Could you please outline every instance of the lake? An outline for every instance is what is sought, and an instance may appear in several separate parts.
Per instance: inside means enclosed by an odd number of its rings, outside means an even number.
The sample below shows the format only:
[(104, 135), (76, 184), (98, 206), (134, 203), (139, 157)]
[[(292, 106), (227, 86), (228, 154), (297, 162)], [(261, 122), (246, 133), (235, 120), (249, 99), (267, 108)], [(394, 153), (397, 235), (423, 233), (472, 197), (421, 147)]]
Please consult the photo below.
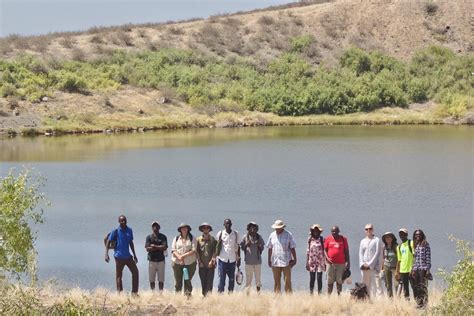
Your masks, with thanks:
[[(57, 283), (70, 287), (78, 286), (89, 289), (100, 287), (114, 289), (114, 263), (104, 263), (103, 236), (117, 226), (117, 217), (123, 212), (128, 218), (128, 224), (134, 231), (140, 274), (140, 288), (148, 288), (146, 252), (144, 242), (154, 220), (158, 220), (170, 242), (177, 235), (176, 227), (182, 222), (190, 223), (196, 235), (199, 223), (206, 221), (212, 223), (215, 235), (227, 216), (232, 219), (236, 230), (243, 234), (248, 221), (256, 221), (265, 240), (271, 231), (270, 225), (277, 219), (282, 219), (297, 241), (298, 264), (293, 271), (293, 287), (299, 289), (308, 288), (309, 276), (304, 267), (308, 230), (313, 223), (321, 223), (326, 237), (332, 225), (338, 225), (350, 243), (353, 277), (358, 280), (361, 273), (357, 269), (359, 241), (364, 237), (364, 224), (373, 223), (378, 237), (386, 231), (397, 232), (400, 227), (407, 227), (411, 236), (415, 228), (423, 229), (431, 245), (434, 271), (443, 267), (450, 269), (456, 263), (455, 246), (447, 237), (451, 234), (464, 239), (473, 239), (473, 128), (450, 126), (320, 126), (316, 127), (276, 127), (166, 131), (115, 135), (84, 135), (74, 136), (0, 139), (0, 174), (5, 176), (12, 167), (28, 166), (46, 178), (45, 192), (52, 205), (45, 210), (45, 223), (38, 226), (39, 276), (42, 281), (55, 279)], [(272, 275), (269, 267), (263, 266), (263, 289), (272, 289)], [(166, 289), (172, 289), (173, 277), (169, 257), (166, 268)], [(126, 292), (130, 290), (130, 275), (127, 270), (124, 274)], [(199, 277), (195, 275), (193, 285), (199, 287)]]

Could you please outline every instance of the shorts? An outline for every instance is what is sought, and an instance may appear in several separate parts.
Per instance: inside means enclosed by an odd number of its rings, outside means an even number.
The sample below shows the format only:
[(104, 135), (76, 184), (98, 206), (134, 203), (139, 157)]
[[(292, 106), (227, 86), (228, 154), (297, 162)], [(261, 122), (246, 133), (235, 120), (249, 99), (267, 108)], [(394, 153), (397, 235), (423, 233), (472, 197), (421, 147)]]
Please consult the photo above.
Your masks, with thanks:
[(327, 274), (328, 280), (328, 284), (332, 284), (335, 282), (339, 283), (337, 284), (343, 284), (342, 277), (345, 270), (345, 264), (329, 264)]
[(149, 274), (149, 281), (150, 283), (155, 282), (157, 275), (158, 277), (158, 282), (163, 282), (164, 284), (165, 265), (165, 261), (156, 262), (152, 261), (149, 261), (149, 270), (148, 268)]

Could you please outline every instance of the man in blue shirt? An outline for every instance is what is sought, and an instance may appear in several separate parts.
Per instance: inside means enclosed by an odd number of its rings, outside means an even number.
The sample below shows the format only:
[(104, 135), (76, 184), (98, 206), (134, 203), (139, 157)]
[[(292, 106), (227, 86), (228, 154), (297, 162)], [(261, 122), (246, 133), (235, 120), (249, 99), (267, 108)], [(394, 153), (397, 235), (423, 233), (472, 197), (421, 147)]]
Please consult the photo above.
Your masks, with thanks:
[[(105, 261), (108, 263), (110, 259), (108, 253), (111, 242), (115, 241), (114, 257), (116, 264), (116, 284), (118, 293), (123, 291), (122, 278), (122, 273), (125, 266), (128, 267), (132, 274), (132, 294), (138, 294), (139, 274), (137, 264), (138, 260), (135, 252), (133, 240), (133, 234), (132, 229), (127, 226), (127, 219), (123, 214), (118, 217), (119, 227), (110, 233), (108, 239), (106, 246)], [(129, 248), (132, 250), (133, 256), (130, 253)]]

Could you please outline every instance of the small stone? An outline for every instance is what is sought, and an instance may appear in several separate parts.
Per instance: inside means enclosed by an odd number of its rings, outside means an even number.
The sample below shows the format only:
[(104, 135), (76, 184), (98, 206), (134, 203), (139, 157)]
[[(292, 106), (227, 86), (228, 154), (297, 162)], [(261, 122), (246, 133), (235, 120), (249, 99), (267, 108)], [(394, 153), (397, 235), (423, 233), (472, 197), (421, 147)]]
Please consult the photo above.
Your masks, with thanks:
[(141, 109), (139, 109), (138, 112), (140, 114), (144, 114), (144, 111)]
[(177, 313), (177, 309), (171, 304), (169, 304), (160, 312), (165, 315), (175, 314)]
[(15, 116), (19, 116), (20, 114), (19, 110), (17, 109), (16, 108), (13, 112), (14, 117)]
[(161, 104), (167, 103), (169, 101), (166, 97), (162, 96), (158, 99), (158, 103)]
[(42, 102), (48, 102), (49, 100), (49, 98), (45, 96), (45, 97), (42, 98)]
[(56, 118), (56, 120), (62, 120), (64, 117), (60, 115), (59, 114)]

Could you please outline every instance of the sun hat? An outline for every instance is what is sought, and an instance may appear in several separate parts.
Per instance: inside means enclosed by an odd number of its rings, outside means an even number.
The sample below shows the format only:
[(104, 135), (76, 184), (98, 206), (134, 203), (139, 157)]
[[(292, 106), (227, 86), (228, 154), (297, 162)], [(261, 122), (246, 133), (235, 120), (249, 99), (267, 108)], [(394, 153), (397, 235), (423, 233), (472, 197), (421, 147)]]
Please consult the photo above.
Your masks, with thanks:
[(151, 226), (154, 227), (152, 226), (157, 225), (159, 229), (161, 227), (158, 221), (153, 221), (155, 222), (152, 222)]
[(186, 227), (188, 227), (188, 232), (190, 232), (192, 230), (190, 225), (189, 225), (185, 223), (181, 223), (178, 227), (178, 232), (181, 232), (181, 228)]
[(407, 234), (408, 234), (408, 229), (404, 228), (400, 228), (399, 231), (399, 232), (403, 232)]
[(203, 232), (203, 228), (206, 226), (210, 228), (209, 232), (210, 231), (212, 231), (212, 227), (209, 223), (206, 222), (202, 223), (199, 227), (199, 231)]
[(313, 224), (310, 228), (311, 231), (317, 228), (320, 232), (323, 232), (323, 229), (322, 229), (320, 224)]
[(272, 226), (271, 227), (271, 228), (275, 229), (279, 229), (287, 227), (286, 226), (282, 220), (276, 220)]
[(385, 232), (382, 236), (381, 238), (383, 242), (385, 239), (385, 237), (390, 236), (392, 237), (393, 241), (396, 241), (396, 236), (391, 232)]
[(259, 225), (257, 223), (253, 222), (249, 222), (247, 225), (247, 230), (248, 232), (251, 226), (257, 227), (256, 228), (257, 232), (259, 228)]

